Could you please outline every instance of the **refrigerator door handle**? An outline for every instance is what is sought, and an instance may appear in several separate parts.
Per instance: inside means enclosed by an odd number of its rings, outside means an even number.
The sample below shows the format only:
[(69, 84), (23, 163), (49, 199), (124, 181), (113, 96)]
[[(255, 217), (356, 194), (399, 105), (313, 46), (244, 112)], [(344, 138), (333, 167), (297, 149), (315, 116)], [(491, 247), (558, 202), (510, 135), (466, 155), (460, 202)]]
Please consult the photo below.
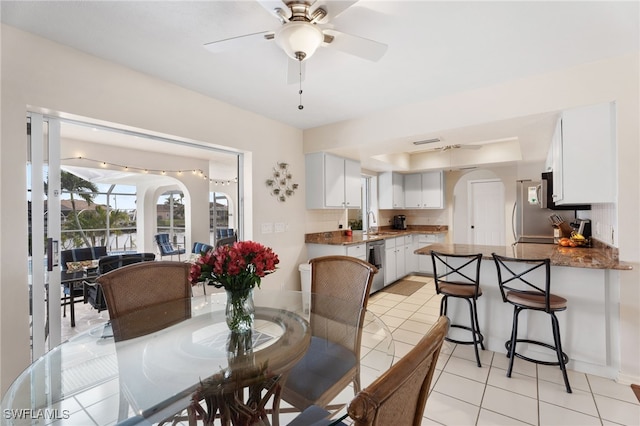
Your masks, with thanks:
[(518, 240), (517, 232), (516, 227), (516, 216), (517, 202), (514, 202), (513, 208), (512, 211), (512, 229), (514, 240), (514, 241), (513, 245), (517, 244)]

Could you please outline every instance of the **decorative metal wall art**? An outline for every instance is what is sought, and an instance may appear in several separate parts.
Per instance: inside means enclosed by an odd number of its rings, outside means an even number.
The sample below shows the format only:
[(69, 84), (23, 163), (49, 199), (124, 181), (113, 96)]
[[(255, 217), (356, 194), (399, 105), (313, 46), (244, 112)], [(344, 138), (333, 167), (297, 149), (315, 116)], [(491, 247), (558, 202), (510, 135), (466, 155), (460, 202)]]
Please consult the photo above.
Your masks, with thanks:
[(270, 189), (272, 195), (277, 197), (278, 201), (284, 202), (289, 197), (293, 195), (299, 186), (297, 183), (293, 183), (293, 179), (288, 167), (288, 163), (277, 163), (276, 167), (274, 167), (272, 177), (266, 180), (266, 184)]

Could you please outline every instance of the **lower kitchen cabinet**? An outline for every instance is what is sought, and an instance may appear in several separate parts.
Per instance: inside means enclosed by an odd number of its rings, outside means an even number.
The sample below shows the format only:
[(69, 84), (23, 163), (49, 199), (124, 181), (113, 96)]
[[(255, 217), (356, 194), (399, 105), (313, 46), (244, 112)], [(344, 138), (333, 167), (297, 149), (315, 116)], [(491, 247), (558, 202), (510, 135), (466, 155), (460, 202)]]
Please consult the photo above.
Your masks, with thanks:
[[(444, 234), (428, 234), (426, 235), (419, 235), (418, 238), (417, 248), (422, 248), (436, 243), (440, 243), (444, 242)], [(433, 266), (431, 256), (423, 255), (416, 255), (418, 258), (418, 270), (420, 273), (433, 274)]]
[(402, 237), (389, 238), (385, 240), (385, 265), (384, 269), (385, 275), (385, 286), (390, 284), (405, 276), (408, 272), (412, 272), (412, 270), (407, 270), (407, 253), (411, 251), (411, 245), (406, 243), (406, 241), (411, 241), (410, 237), (400, 236)]
[(307, 250), (309, 259), (323, 256), (344, 255), (358, 258), (367, 262), (366, 243), (360, 243), (362, 244), (350, 245), (339, 245), (317, 244), (307, 244)]

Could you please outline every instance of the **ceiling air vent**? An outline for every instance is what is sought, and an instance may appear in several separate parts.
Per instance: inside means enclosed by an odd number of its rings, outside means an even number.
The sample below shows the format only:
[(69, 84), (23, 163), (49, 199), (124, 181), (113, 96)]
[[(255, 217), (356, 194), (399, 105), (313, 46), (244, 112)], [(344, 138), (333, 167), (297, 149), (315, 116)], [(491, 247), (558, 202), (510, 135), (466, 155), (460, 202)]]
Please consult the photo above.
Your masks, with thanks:
[(418, 141), (414, 141), (413, 144), (416, 145), (421, 145), (435, 143), (439, 142), (442, 140), (439, 138), (432, 138), (434, 139), (430, 139)]

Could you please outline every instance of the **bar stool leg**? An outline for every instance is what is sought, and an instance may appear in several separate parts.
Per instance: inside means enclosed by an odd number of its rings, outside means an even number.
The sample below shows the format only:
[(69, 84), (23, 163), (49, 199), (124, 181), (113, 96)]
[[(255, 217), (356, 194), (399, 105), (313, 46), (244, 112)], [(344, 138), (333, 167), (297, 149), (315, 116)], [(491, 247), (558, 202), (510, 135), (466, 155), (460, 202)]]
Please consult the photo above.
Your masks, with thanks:
[(559, 325), (558, 320), (554, 312), (551, 312), (552, 326), (555, 346), (559, 364), (560, 368), (562, 372), (567, 392), (568, 393), (572, 393), (572, 390), (570, 386), (566, 369), (566, 360), (562, 350), (560, 334)]
[(440, 316), (446, 316), (447, 310), (447, 297), (448, 296), (444, 295), (441, 300), (440, 307)]
[(476, 299), (472, 299), (474, 316), (475, 322), (475, 326), (479, 336), (481, 337), (479, 341), (482, 350), (486, 350), (485, 349), (483, 342), (483, 336), (480, 331), (480, 328), (477, 313), (477, 308)]
[(478, 347), (478, 337), (479, 331), (477, 327), (476, 329), (476, 325), (474, 305), (471, 300), (465, 298), (465, 299), (469, 305), (470, 318), (470, 322), (472, 335), (473, 343), (477, 364), (480, 369), (482, 367), (479, 354)]
[(512, 329), (511, 339), (508, 343), (508, 355), (507, 355), (510, 359), (508, 368), (507, 373), (507, 377), (511, 377), (512, 370), (515, 357), (515, 351), (517, 338), (518, 322), (518, 316), (521, 310), (522, 309), (514, 305), (514, 311)]

